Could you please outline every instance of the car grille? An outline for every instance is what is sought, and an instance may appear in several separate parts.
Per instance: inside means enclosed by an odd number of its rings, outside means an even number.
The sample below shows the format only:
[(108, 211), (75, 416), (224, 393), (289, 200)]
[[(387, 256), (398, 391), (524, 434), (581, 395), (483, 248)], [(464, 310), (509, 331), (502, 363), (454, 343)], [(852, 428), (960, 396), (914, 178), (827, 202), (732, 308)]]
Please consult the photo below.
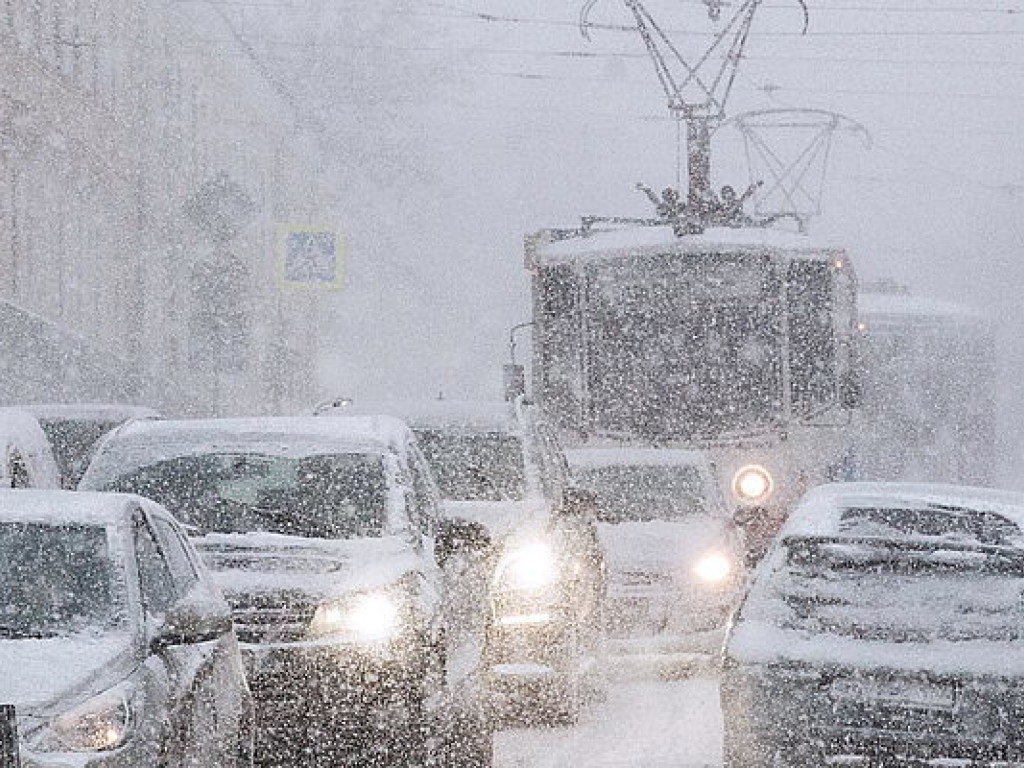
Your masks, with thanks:
[(229, 600), (232, 606), (236, 632), (240, 641), (248, 643), (282, 643), (297, 642), (305, 639), (318, 605), (307, 596), (288, 593), (260, 595), (230, 595)]

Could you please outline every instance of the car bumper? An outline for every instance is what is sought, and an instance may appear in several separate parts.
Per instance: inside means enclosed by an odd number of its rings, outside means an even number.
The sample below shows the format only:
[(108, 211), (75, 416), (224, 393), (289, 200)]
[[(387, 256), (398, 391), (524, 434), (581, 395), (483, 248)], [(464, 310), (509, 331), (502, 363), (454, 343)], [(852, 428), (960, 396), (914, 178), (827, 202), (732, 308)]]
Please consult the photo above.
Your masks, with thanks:
[(793, 666), (736, 668), (726, 665), (721, 689), (726, 749), (767, 764), (798, 744), (810, 761), (856, 763), (863, 758), (916, 761), (959, 760), (973, 766), (1024, 761), (1024, 695), (1017, 679), (934, 679), (919, 675), (870, 670), (830, 669), (826, 671)]

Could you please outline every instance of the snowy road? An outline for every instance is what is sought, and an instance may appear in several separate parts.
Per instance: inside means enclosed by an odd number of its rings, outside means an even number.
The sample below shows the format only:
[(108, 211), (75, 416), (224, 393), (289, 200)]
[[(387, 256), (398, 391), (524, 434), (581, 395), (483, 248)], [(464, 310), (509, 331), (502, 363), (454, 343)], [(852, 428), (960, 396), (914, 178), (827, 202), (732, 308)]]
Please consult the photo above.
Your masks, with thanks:
[(593, 768), (699, 768), (721, 765), (721, 722), (716, 679), (704, 677), (684, 681), (616, 683), (609, 688), (607, 702), (592, 705), (575, 728), (531, 729), (502, 731), (496, 738), (496, 764), (498, 768), (571, 768), (578, 765)]

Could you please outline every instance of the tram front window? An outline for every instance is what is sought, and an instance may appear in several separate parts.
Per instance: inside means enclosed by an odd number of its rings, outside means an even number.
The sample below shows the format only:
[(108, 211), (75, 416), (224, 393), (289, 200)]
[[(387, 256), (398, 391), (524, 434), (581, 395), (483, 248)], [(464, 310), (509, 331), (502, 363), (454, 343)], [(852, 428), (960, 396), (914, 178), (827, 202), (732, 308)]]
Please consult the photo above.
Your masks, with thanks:
[(610, 432), (627, 432), (654, 438), (697, 438), (756, 432), (774, 425), (782, 416), (782, 335), (775, 282), (768, 259), (754, 255), (688, 255), (638, 259), (593, 267), (591, 274), (588, 325), (588, 385), (599, 429)]

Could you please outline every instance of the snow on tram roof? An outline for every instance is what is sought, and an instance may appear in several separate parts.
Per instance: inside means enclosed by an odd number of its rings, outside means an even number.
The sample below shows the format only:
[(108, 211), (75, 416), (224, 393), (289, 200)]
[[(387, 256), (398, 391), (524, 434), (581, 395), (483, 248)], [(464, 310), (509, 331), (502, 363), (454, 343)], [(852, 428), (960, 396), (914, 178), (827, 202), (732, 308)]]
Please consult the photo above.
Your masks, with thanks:
[(712, 228), (699, 235), (676, 236), (670, 226), (624, 226), (604, 229), (593, 228), (588, 234), (580, 234), (563, 239), (538, 240), (536, 251), (537, 262), (554, 263), (590, 258), (607, 258), (633, 253), (655, 252), (670, 248), (678, 252), (698, 252), (710, 249), (717, 251), (761, 249), (784, 249), (798, 256), (802, 254), (841, 253), (842, 248), (813, 241), (805, 235), (767, 228)]

